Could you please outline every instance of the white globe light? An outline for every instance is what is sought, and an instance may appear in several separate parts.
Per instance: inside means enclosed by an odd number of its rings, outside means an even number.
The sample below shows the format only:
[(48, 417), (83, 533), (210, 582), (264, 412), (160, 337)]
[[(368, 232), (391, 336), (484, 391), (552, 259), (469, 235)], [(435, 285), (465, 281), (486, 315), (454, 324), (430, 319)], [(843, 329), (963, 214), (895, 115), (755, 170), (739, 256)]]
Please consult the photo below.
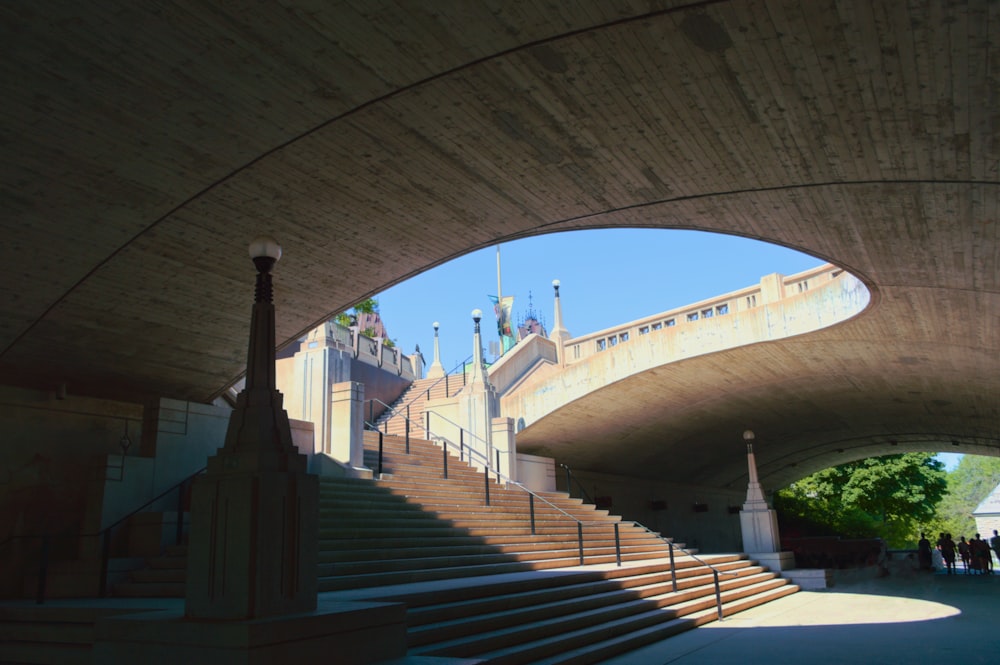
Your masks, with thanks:
[(249, 246), (249, 255), (251, 259), (263, 257), (273, 258), (275, 261), (279, 260), (282, 254), (282, 249), (279, 243), (273, 237), (264, 235), (258, 237), (251, 242)]

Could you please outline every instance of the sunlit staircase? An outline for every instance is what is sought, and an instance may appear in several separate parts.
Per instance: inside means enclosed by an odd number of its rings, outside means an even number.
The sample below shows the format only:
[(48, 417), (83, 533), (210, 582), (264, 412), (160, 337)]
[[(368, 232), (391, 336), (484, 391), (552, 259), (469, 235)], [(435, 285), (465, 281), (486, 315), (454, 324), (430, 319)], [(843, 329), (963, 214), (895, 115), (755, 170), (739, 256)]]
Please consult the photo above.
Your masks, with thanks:
[[(557, 492), (531, 494), (518, 486), (500, 483), (490, 471), (479, 470), (449, 453), (445, 478), (443, 450), (433, 441), (382, 433), (382, 476), (374, 480), (322, 478), (320, 482), (319, 591), (351, 593), (357, 598), (406, 602), (409, 656), (468, 657), (491, 663), (593, 663), (716, 619), (720, 608), (727, 615), (797, 591), (797, 587), (737, 554), (695, 556), (672, 544), (638, 525)], [(112, 591), (115, 597), (183, 597), (186, 559), (183, 546), (170, 549)], [(69, 642), (38, 645), (53, 658), (26, 659), (22, 662), (85, 662), (94, 621), (77, 612), (55, 632)], [(0, 634), (39, 636), (47, 631), (38, 614), (0, 614)], [(378, 466), (379, 432), (365, 432), (366, 465)], [(718, 574), (720, 597), (716, 598), (714, 573)]]

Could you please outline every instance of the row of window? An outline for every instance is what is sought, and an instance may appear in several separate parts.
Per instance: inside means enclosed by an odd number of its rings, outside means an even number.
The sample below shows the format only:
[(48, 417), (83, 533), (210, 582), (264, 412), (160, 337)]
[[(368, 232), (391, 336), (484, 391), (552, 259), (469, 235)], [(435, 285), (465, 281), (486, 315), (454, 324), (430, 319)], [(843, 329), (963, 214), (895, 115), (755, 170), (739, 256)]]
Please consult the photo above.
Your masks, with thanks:
[[(690, 322), (713, 317), (717, 315), (724, 315), (729, 313), (729, 304), (725, 303), (714, 307), (686, 314), (686, 320)], [(596, 340), (597, 351), (602, 351), (615, 346), (619, 343), (629, 341), (629, 331)], [(676, 318), (671, 318), (661, 322), (659, 321), (638, 328), (638, 334), (644, 335), (652, 331), (660, 330), (665, 327), (672, 327), (676, 325)], [(756, 295), (747, 298), (748, 307), (756, 307)]]

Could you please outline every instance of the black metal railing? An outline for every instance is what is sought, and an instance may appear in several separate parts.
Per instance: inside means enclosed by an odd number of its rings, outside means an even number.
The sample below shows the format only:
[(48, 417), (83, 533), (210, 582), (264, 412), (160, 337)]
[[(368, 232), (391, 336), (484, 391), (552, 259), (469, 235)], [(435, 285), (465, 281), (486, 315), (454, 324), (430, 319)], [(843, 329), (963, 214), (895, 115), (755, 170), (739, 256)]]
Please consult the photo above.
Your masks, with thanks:
[[(467, 375), (466, 368), (474, 356), (470, 356), (462, 361), (436, 381), (420, 391), (410, 400), (398, 408), (393, 414), (404, 411), (409, 418), (410, 406), (421, 398), (430, 399), (432, 390), (444, 381), (445, 387), (445, 397), (451, 397), (450, 378), (455, 375), (457, 381), (458, 371), (461, 367), (461, 387), (467, 386)], [(365, 400), (369, 405), (369, 413), (368, 422), (373, 423), (377, 422), (374, 416), (375, 403), (385, 404), (381, 400), (375, 399)], [(387, 427), (388, 421), (392, 416), (385, 418), (385, 410), (380, 416), (383, 426)], [(371, 429), (378, 429), (376, 426)]]
[[(490, 476), (494, 474), (497, 484), (503, 482), (508, 486), (524, 492), (528, 496), (530, 525), (532, 535), (537, 535), (535, 500), (541, 501), (576, 524), (579, 563), (583, 565), (585, 560), (584, 539), (584, 526), (605, 526), (607, 522), (585, 522), (572, 515), (544, 497), (534, 492), (501, 472), (499, 455), (507, 451), (497, 450), (497, 465), (493, 465), (488, 455), (467, 444), (466, 438), (478, 439), (486, 446), (486, 442), (479, 437), (443, 416), (429, 411), (424, 411), (424, 422), (418, 424), (417, 431), (422, 430), (426, 440), (440, 442), (442, 449), (442, 473), (444, 478), (448, 479), (448, 465), (449, 449), (458, 453), (459, 459), (472, 464), (473, 454), (483, 468), (485, 505), (490, 505)], [(434, 433), (430, 425), (432, 415), (459, 432), (459, 444), (440, 434)], [(380, 402), (393, 417), (398, 416), (405, 418), (407, 423), (406, 449), (409, 453), (409, 433), (413, 428), (408, 416), (391, 406)], [(614, 531), (616, 553), (620, 551), (620, 537), (617, 527)], [(380, 446), (378, 465), (380, 470), (383, 465), (383, 454)], [(366, 423), (366, 427), (379, 431), (373, 423)], [(620, 567), (620, 553), (617, 559)]]
[[(676, 593), (677, 589), (675, 558), (676, 549), (712, 570), (718, 617), (721, 622), (723, 615), (720, 584), (719, 579), (720, 574), (736, 577), (736, 573), (721, 570), (689, 551), (676, 545), (670, 540), (655, 532), (638, 522), (630, 520), (634, 525), (664, 542), (668, 547), (670, 562), (672, 591)], [(586, 493), (580, 481), (572, 474), (571, 469), (564, 462), (558, 465), (566, 471), (567, 483), (567, 492), (570, 492), (570, 481), (576, 482), (581, 491), (586, 497)]]
[(15, 536), (0, 544), (0, 549), (17, 540), (38, 540), (40, 544), (38, 566), (38, 577), (35, 598), (36, 604), (44, 604), (46, 597), (51, 548), (53, 541), (68, 539), (82, 541), (87, 538), (101, 538), (101, 550), (98, 577), (98, 590), (100, 597), (107, 597), (107, 582), (113, 531), (126, 521), (155, 503), (165, 498), (173, 492), (177, 491), (177, 520), (175, 532), (175, 544), (181, 544), (183, 539), (185, 486), (207, 469), (203, 468), (193, 474), (185, 478), (133, 510), (110, 525), (92, 533), (50, 533)]

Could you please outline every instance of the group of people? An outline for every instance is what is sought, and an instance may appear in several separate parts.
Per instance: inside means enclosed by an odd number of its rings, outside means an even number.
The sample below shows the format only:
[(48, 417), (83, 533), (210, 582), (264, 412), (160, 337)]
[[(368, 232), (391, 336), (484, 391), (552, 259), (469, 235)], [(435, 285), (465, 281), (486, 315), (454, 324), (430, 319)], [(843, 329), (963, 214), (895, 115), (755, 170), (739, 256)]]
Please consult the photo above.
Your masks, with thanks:
[[(992, 549), (1000, 561), (1000, 534), (994, 529), (993, 536), (988, 542), (977, 533), (974, 538), (967, 541), (965, 536), (961, 536), (958, 544), (953, 540), (951, 534), (941, 533), (936, 545), (948, 574), (957, 574), (956, 567), (956, 551), (963, 563), (965, 574), (972, 574), (989, 575), (993, 573)], [(918, 559), (921, 570), (933, 570), (931, 543), (922, 532), (918, 544)]]

